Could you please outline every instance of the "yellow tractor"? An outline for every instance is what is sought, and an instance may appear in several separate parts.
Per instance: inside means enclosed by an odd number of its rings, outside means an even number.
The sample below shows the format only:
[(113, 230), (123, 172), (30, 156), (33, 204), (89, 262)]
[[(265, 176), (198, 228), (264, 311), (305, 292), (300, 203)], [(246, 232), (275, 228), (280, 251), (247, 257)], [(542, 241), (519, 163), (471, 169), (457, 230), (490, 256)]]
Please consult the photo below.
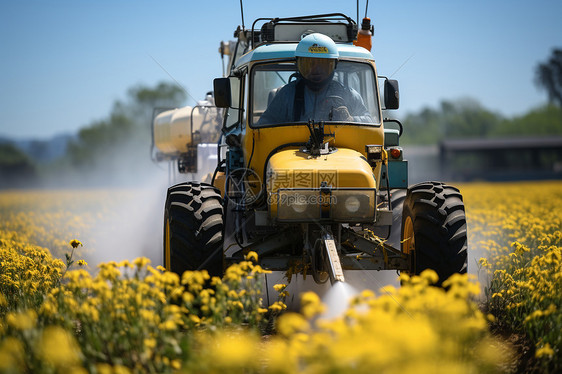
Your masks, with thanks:
[[(342, 13), (289, 18), (256, 19), (251, 29), (237, 28), (232, 64), (226, 77), (214, 80), (214, 100), (217, 107), (224, 108), (222, 129), (217, 145), (217, 165), (210, 181), (180, 183), (169, 188), (165, 208), (164, 231), (164, 263), (167, 269), (180, 273), (186, 270), (206, 269), (213, 275), (221, 275), (229, 264), (242, 260), (249, 251), (256, 251), (261, 266), (289, 278), (308, 278), (318, 284), (344, 282), (356, 272), (394, 270), (417, 274), (430, 267), (438, 273), (440, 283), (453, 274), (467, 271), (467, 232), (463, 201), (458, 189), (442, 182), (429, 182), (408, 186), (408, 165), (398, 141), (403, 128), (399, 121), (384, 119), (382, 110), (398, 109), (399, 103), (398, 82), (378, 75), (370, 46), (357, 41), (358, 27), (356, 22)], [(371, 31), (367, 18), (360, 28)]]

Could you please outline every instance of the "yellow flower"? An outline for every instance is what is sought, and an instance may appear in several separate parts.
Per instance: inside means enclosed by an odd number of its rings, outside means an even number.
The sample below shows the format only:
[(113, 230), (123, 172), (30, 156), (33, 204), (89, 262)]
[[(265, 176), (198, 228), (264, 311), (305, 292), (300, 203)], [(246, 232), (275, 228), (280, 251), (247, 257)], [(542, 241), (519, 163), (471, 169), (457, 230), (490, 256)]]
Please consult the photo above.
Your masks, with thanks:
[(7, 336), (0, 344), (0, 372), (24, 372), (25, 362), (25, 349), (21, 341), (13, 337)]
[(188, 292), (184, 292), (182, 295), (182, 300), (183, 298), (184, 303), (189, 304), (193, 302), (194, 300), (194, 295), (192, 293)]
[(150, 259), (149, 259), (145, 257), (139, 257), (134, 260), (133, 263), (135, 265), (140, 269), (145, 267), (146, 266), (151, 263)]
[(56, 368), (60, 368), (63, 372), (62, 368), (68, 368), (79, 364), (80, 360), (80, 350), (74, 338), (66, 331), (60, 327), (56, 326), (51, 326), (44, 329), (39, 344), (39, 354), (42, 360), (51, 364)]
[(410, 280), (410, 276), (405, 272), (401, 272), (399, 278), (400, 282), (404, 283), (408, 283)]
[(78, 260), (78, 262), (77, 262), (79, 266), (86, 266), (88, 265), (86, 261), (81, 259), (82, 260)]
[(8, 324), (16, 329), (21, 330), (29, 330), (36, 326), (37, 318), (37, 313), (33, 310), (28, 310), (24, 312), (14, 313), (7, 313), (6, 320)]
[(549, 342), (542, 347), (536, 350), (535, 357), (537, 358), (546, 357), (544, 356), (550, 357), (554, 355), (554, 350), (551, 348)]
[(112, 369), (111, 374), (129, 374), (131, 373), (130, 369), (125, 366), (121, 365), (116, 365), (112, 367)]
[(239, 309), (244, 309), (244, 305), (239, 301), (234, 301), (233, 303), (233, 307), (234, 306)]
[(212, 363), (219, 367), (225, 368), (225, 371), (246, 372), (250, 369), (261, 365), (260, 361), (256, 359), (256, 352), (259, 348), (259, 341), (254, 335), (247, 333), (230, 333), (220, 333), (214, 340), (214, 344), (213, 355), (214, 359)]
[(247, 253), (245, 257), (246, 260), (251, 261), (257, 262), (258, 260), (258, 254), (256, 252), (252, 251), (251, 251)]
[(285, 304), (279, 301), (276, 302), (269, 306), (269, 310), (270, 309), (274, 312), (280, 312), (286, 309), (287, 307)]
[(366, 299), (370, 299), (375, 297), (375, 295), (373, 291), (369, 290), (365, 289), (367, 290), (363, 290), (360, 294), (360, 297)]
[(77, 248), (79, 246), (83, 246), (83, 245), (79, 240), (75, 239), (74, 239), (69, 242), (69, 243), (72, 247), (73, 248)]
[(289, 337), (298, 332), (305, 332), (309, 331), (310, 326), (308, 322), (302, 315), (295, 313), (286, 313), (281, 316), (277, 322), (277, 328), (280, 334), (284, 336)]
[(127, 268), (134, 268), (133, 264), (131, 264), (129, 260), (123, 260), (117, 264), (118, 267)]
[(317, 316), (325, 311), (325, 307), (320, 301), (320, 299), (316, 293), (308, 291), (310, 292), (304, 292), (301, 296), (301, 311), (303, 315), (307, 318), (311, 318)]
[(176, 370), (180, 370), (181, 368), (181, 361), (179, 360), (171, 360), (170, 365), (172, 368)]
[(155, 339), (153, 338), (145, 338), (143, 342), (145, 347), (151, 349), (155, 348), (157, 343)]
[(104, 363), (99, 363), (95, 365), (96, 367), (96, 371), (101, 374), (113, 374), (113, 370), (111, 366), (111, 365)]
[(273, 287), (275, 291), (280, 292), (284, 290), (287, 286), (286, 284), (275, 284)]
[(421, 278), (427, 281), (429, 285), (430, 284), (435, 284), (439, 280), (439, 276), (438, 275), (434, 270), (430, 269), (426, 269), (420, 274)]

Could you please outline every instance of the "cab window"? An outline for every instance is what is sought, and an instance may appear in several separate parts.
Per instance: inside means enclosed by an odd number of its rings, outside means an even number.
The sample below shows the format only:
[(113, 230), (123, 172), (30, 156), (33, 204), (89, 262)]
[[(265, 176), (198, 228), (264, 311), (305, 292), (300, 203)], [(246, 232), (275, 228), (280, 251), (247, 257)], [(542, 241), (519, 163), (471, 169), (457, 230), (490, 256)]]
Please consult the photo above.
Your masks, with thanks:
[[(337, 122), (342, 122), (341, 117), (333, 116), (332, 112), (336, 107), (346, 106), (350, 115), (346, 117), (344, 122), (362, 124), (380, 124), (380, 116), (379, 101), (374, 70), (370, 64), (350, 61), (339, 61), (328, 89), (320, 93), (305, 89), (305, 108), (301, 117), (295, 122), (293, 112), (295, 87), (297, 79), (300, 79), (295, 62), (281, 62), (256, 65), (252, 71), (251, 87), (252, 91), (251, 114), (250, 123), (251, 127), (258, 127), (292, 123), (311, 120), (329, 122), (333, 120)], [(277, 102), (272, 105), (278, 94)]]

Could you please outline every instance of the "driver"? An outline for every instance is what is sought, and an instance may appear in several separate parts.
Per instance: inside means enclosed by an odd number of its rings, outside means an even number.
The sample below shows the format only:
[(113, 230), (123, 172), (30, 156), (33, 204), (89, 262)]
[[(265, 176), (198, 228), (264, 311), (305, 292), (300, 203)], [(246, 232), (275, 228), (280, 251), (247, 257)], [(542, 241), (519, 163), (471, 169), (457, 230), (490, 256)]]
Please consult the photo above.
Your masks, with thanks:
[(372, 122), (372, 119), (359, 93), (352, 89), (344, 86), (333, 78), (339, 55), (336, 44), (330, 37), (317, 33), (313, 33), (304, 37), (297, 46), (295, 53), (299, 74), (298, 78), (281, 88), (275, 96), (259, 120), (258, 125), (274, 124), (314, 120), (319, 121)]

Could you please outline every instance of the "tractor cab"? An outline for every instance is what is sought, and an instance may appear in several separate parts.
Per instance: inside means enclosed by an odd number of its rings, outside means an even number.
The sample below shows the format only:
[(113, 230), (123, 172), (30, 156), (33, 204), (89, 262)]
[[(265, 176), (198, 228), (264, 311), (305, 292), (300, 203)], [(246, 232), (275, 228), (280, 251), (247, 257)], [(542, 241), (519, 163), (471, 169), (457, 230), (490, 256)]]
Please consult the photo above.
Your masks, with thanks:
[[(225, 107), (227, 112), (224, 130), (226, 139), (241, 145), (237, 148), (227, 145), (226, 166), (249, 169), (262, 181), (261, 190), (253, 189), (253, 195), (263, 193), (270, 197), (278, 196), (277, 185), (300, 188), (319, 188), (323, 183), (333, 188), (380, 188), (382, 162), (375, 162), (374, 157), (382, 157), (385, 141), (376, 68), (372, 54), (364, 48), (352, 45), (356, 32), (356, 24), (343, 14), (268, 20), (258, 32), (254, 29), (246, 31), (254, 46), (236, 62), (229, 77), (214, 80), (215, 98), (218, 106)], [(336, 59), (326, 87), (315, 89), (307, 84), (299, 67), (299, 46), (307, 37), (319, 34), (332, 42)], [(393, 187), (407, 187), (406, 161), (399, 157), (399, 161), (403, 164), (393, 181)], [(398, 90), (396, 81), (385, 80), (386, 91), (393, 84), (394, 90), (384, 109), (398, 108)], [(276, 161), (281, 157), (272, 153), (299, 148), (290, 166)], [(312, 41), (305, 52), (311, 51), (307, 56), (321, 56), (326, 47)], [(274, 218), (277, 206), (269, 204), (269, 217)], [(321, 155), (331, 158), (329, 162), (313, 162)], [(330, 180), (323, 180), (323, 174), (332, 175)], [(370, 205), (374, 207), (374, 197), (370, 196)], [(359, 160), (349, 165), (350, 158)], [(288, 174), (293, 179), (288, 186)], [(374, 208), (369, 217), (374, 218)], [(280, 167), (274, 169), (272, 162)], [(336, 173), (339, 180), (335, 184)], [(349, 167), (358, 169), (353, 172)]]

